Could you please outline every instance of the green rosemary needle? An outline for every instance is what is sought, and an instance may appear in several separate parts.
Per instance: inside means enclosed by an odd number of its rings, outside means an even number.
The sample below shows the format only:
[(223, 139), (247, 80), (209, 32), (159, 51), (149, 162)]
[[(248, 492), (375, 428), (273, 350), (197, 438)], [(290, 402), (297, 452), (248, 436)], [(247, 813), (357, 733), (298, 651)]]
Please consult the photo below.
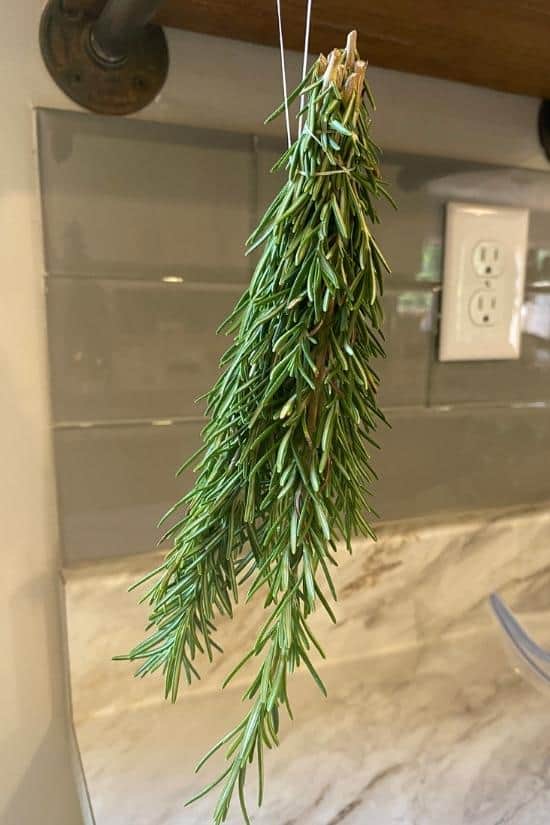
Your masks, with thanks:
[(222, 361), (223, 372), (207, 397), (207, 418), (201, 450), (183, 466), (195, 463), (195, 486), (170, 510), (182, 515), (166, 534), (174, 543), (162, 566), (147, 577), (155, 580), (145, 597), (151, 605), (148, 636), (124, 658), (139, 661), (138, 676), (163, 669), (166, 695), (174, 701), (182, 678), (189, 683), (197, 676), (196, 661), (200, 653), (213, 660), (217, 615), (231, 616), (242, 583), (249, 581), (248, 598), (262, 595), (267, 617), (251, 650), (227, 678), (226, 685), (249, 659), (257, 661), (257, 673), (244, 694), (250, 705), (242, 721), (213, 747), (198, 767), (224, 747), (228, 763), (219, 778), (196, 797), (222, 786), (212, 817), (215, 825), (225, 822), (234, 792), (238, 793), (244, 818), (248, 822), (244, 791), (247, 767), (255, 760), (259, 774), (259, 804), (263, 793), (263, 750), (278, 745), (279, 711), (283, 706), (291, 716), (287, 690), (288, 675), (304, 664), (323, 693), (326, 689), (312, 661), (312, 652), (324, 654), (307, 621), (318, 604), (335, 620), (324, 590), (337, 598), (329, 569), (336, 564), (337, 542), (342, 539), (350, 551), (353, 534), (375, 536), (369, 523), (371, 483), (376, 479), (368, 450), (377, 422), (385, 420), (376, 402), (378, 378), (372, 364), (383, 352), (381, 295), (387, 266), (368, 225), (377, 222), (375, 200), (388, 196), (378, 173), (378, 150), (370, 136), (372, 98), (365, 79), (366, 65), (357, 55), (355, 33), (349, 34), (346, 48), (320, 57), (290, 98), (305, 94), (304, 129), (275, 166), (287, 169), (287, 180), (248, 241), (248, 249), (264, 248), (249, 286), (220, 330), (234, 337)]

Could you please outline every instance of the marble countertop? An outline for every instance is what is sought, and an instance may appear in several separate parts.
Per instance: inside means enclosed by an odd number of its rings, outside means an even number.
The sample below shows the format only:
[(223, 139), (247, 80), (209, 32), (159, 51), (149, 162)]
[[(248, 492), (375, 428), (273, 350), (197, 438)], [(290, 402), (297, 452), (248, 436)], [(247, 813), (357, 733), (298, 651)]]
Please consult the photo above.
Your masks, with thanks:
[[(255, 809), (255, 779), (252, 771), (247, 791), (254, 825), (505, 825), (546, 825), (550, 820), (550, 696), (536, 691), (515, 672), (485, 607), (487, 593), (496, 588), (522, 615), (537, 639), (550, 642), (550, 512), (504, 515), (437, 527), (384, 530), (377, 545), (359, 543), (353, 558), (347, 558), (338, 575), (338, 623), (333, 629), (321, 620), (317, 629), (330, 657), (321, 670), (330, 695), (324, 700), (306, 672), (294, 675), (290, 695), (296, 721), (283, 724), (281, 747), (266, 758), (266, 788), (263, 808)], [(151, 565), (152, 559), (140, 557), (65, 572), (68, 634), (75, 728), (97, 825), (209, 825), (213, 799), (208, 797), (185, 809), (184, 804), (213, 774), (195, 775), (192, 768), (200, 756), (242, 715), (241, 685), (221, 692), (218, 685), (254, 632), (260, 614), (243, 609), (231, 627), (220, 628), (228, 650), (202, 682), (185, 692), (175, 706), (162, 702), (158, 680), (131, 680), (129, 665), (110, 662), (111, 655), (128, 649), (140, 634), (144, 614), (136, 608), (136, 594), (125, 595), (125, 587)], [(227, 823), (241, 823), (237, 805)]]

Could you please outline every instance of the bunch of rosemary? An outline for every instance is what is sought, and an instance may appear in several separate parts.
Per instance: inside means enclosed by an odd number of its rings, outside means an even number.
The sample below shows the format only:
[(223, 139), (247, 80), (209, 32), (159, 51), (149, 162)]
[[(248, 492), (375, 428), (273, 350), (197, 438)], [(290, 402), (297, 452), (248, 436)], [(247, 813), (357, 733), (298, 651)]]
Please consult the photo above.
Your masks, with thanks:
[(221, 329), (235, 338), (222, 360), (223, 373), (207, 397), (207, 417), (202, 447), (181, 469), (197, 460), (195, 486), (170, 510), (184, 513), (167, 534), (175, 541), (162, 566), (148, 575), (157, 579), (146, 596), (151, 606), (149, 636), (123, 658), (142, 660), (137, 675), (163, 669), (167, 696), (175, 700), (182, 675), (190, 683), (198, 675), (195, 665), (198, 654), (213, 657), (216, 614), (232, 615), (240, 584), (249, 580), (248, 598), (261, 594), (267, 614), (255, 644), (224, 684), (250, 659), (258, 661), (257, 674), (244, 694), (250, 705), (244, 719), (205, 756), (199, 767), (224, 745), (227, 749), (227, 765), (219, 778), (194, 799), (223, 783), (213, 816), (215, 825), (225, 822), (235, 788), (247, 823), (244, 789), (247, 766), (256, 758), (259, 775), (259, 804), (262, 798), (264, 749), (278, 744), (278, 712), (283, 705), (291, 716), (287, 690), (288, 674), (304, 664), (323, 693), (325, 688), (310, 658), (313, 649), (324, 655), (307, 622), (318, 603), (334, 619), (324, 588), (336, 599), (330, 568), (336, 564), (337, 539), (343, 539), (349, 551), (355, 532), (375, 537), (364, 513), (373, 512), (366, 502), (375, 475), (367, 448), (378, 419), (385, 420), (375, 401), (378, 382), (371, 360), (383, 355), (380, 300), (386, 264), (366, 221), (377, 222), (374, 199), (387, 195), (378, 172), (378, 151), (369, 134), (370, 119), (363, 95), (374, 106), (365, 78), (366, 64), (358, 58), (353, 32), (345, 48), (320, 57), (288, 101), (305, 94), (304, 126), (298, 138), (275, 166), (287, 169), (289, 177), (248, 242), (249, 252), (263, 244), (263, 251), (250, 285)]

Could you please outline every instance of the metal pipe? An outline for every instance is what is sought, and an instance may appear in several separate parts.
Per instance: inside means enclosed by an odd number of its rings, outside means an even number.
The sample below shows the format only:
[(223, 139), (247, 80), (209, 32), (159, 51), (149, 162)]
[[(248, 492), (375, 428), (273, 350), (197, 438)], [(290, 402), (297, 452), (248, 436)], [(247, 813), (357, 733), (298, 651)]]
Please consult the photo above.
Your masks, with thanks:
[(136, 36), (148, 23), (162, 4), (163, 0), (108, 0), (105, 6), (90, 32), (90, 44), (95, 56), (103, 63), (107, 65), (119, 64), (124, 62), (128, 54), (129, 47)]
[(550, 99), (543, 99), (539, 108), (538, 123), (538, 127), (539, 139), (547, 159), (550, 161)]

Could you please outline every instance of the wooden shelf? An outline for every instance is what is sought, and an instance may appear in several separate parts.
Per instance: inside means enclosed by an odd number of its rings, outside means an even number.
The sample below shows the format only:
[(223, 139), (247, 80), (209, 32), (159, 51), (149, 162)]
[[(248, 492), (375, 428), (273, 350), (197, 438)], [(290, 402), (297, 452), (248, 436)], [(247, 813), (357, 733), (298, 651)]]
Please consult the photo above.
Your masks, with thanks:
[[(358, 29), (361, 54), (373, 65), (474, 84), (508, 92), (539, 97), (550, 97), (550, 0), (445, 0), (318, 0), (314, 0), (310, 50), (326, 52), (344, 42), (347, 30)], [(274, 46), (278, 43), (274, 3), (266, 0), (166, 0), (157, 19), (163, 25)], [(282, 0), (286, 44), (291, 49), (302, 50), (305, 0)], [(82, 6), (97, 6), (102, 0), (80, 0)]]

